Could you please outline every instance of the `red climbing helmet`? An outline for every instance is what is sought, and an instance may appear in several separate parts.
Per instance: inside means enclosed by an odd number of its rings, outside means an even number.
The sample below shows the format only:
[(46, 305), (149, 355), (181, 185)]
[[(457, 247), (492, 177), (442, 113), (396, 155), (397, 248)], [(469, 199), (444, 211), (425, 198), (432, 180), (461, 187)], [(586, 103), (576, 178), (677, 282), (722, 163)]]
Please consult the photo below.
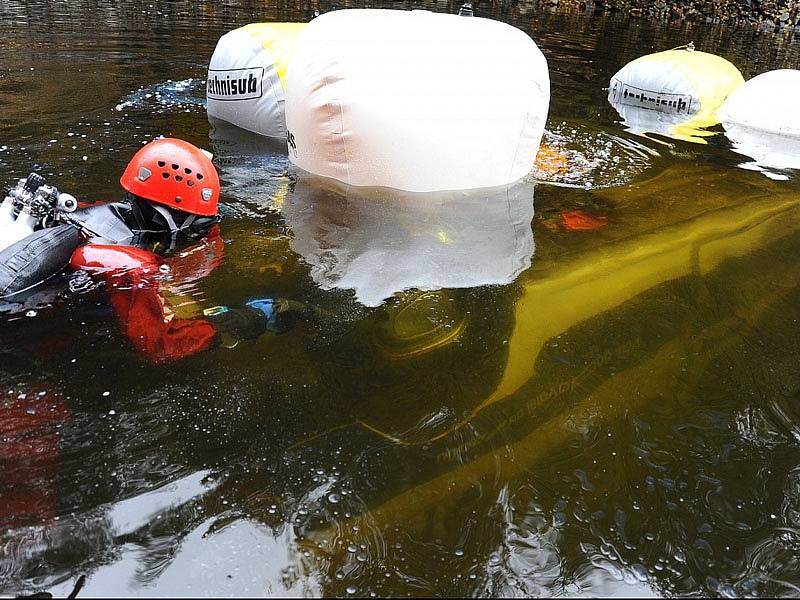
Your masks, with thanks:
[(120, 179), (121, 186), (130, 193), (148, 200), (188, 213), (201, 216), (216, 216), (220, 189), (218, 174), (209, 157), (200, 149), (185, 141), (172, 138), (161, 138), (148, 143), (135, 154), (127, 166)]

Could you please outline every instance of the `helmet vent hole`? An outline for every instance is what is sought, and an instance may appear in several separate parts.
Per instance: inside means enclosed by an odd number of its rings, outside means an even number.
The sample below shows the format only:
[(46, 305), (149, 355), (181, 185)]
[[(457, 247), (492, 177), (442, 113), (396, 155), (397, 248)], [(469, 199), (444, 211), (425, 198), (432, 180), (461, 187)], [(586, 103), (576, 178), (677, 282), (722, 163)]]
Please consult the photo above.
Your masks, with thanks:
[(179, 169), (179, 165), (173, 163), (171, 166), (173, 170), (177, 170)]
[(164, 167), (166, 166), (166, 163), (163, 161), (158, 161), (158, 166), (163, 168)]
[(198, 180), (202, 180), (203, 179), (203, 175), (201, 173), (197, 173), (197, 175), (196, 175)]
[(163, 171), (162, 176), (164, 179), (169, 179), (170, 175), (168, 172), (164, 172)]
[(190, 173), (191, 175), (192, 171), (190, 168), (185, 168), (184, 170), (185, 174), (189, 175)]
[(193, 187), (194, 183), (194, 181), (192, 180), (187, 180), (187, 186), (192, 187)]
[(175, 178), (175, 180), (179, 182), (183, 180), (183, 177), (179, 175), (176, 175)]

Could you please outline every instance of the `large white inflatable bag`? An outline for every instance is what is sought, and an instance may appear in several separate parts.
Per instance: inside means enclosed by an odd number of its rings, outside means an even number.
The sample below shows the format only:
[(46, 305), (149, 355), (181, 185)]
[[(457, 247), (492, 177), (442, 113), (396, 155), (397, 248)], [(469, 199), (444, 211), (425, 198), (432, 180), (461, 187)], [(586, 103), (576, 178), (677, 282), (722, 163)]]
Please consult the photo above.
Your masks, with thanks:
[(640, 57), (630, 62), (612, 76), (609, 86), (608, 99), (623, 119), (628, 129), (634, 133), (657, 133), (682, 140), (703, 143), (704, 138), (716, 134), (705, 130), (719, 122), (717, 111), (727, 96), (744, 83), (742, 75), (734, 65), (722, 57), (695, 50), (690, 46), (660, 52)]
[(323, 289), (354, 290), (357, 301), (367, 306), (377, 306), (397, 292), (410, 289), (429, 290), (509, 284), (530, 265), (535, 247), (531, 223), (534, 213), (532, 184), (525, 182), (493, 189), (450, 191), (421, 194), (378, 188), (344, 186), (330, 179), (306, 176), (299, 179), (285, 198), (281, 210), (292, 232), (291, 246), (311, 267), (311, 278)]
[(526, 175), (532, 168), (546, 119), (550, 93), (549, 76), (545, 57), (527, 34), (506, 24), (486, 19), (428, 12), (365, 9), (333, 11), (314, 19), (300, 35), (288, 71), (286, 110), (290, 161), (309, 172), (359, 186), (381, 186), (417, 192), (502, 186)]
[(298, 35), (304, 27), (305, 23), (254, 23), (229, 32), (220, 38), (210, 61), (207, 82), (207, 110), (209, 117), (216, 118), (261, 135), (285, 139), (286, 133), (284, 104), (285, 96), (286, 68)]
[(720, 118), (728, 137), (737, 151), (754, 159), (757, 166), (785, 169), (800, 169), (800, 106), (797, 101), (800, 96), (800, 70), (782, 69), (761, 74), (748, 81), (728, 98), (720, 110)]

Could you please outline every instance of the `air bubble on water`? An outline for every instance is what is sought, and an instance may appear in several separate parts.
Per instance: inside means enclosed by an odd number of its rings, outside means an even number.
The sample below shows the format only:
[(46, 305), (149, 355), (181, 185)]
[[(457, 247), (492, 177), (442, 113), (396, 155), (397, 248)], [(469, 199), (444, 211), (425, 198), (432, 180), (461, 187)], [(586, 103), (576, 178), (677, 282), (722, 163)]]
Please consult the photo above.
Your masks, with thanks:
[(335, 504), (339, 503), (341, 499), (340, 495), (336, 493), (330, 493), (327, 498), (330, 503)]
[(348, 544), (347, 550), (348, 552), (353, 553), (357, 552), (358, 548), (355, 544), (350, 544), (349, 546)]
[(631, 569), (635, 577), (641, 582), (646, 582), (648, 578), (647, 571), (643, 565), (637, 563), (637, 564), (632, 565)]
[(37, 311), (34, 310), (30, 310), (25, 313), (26, 317), (27, 317), (31, 318), (36, 316), (38, 314)]
[(115, 412), (117, 411), (113, 410), (114, 409), (108, 411), (108, 415), (113, 416), (117, 413)]
[(346, 588), (346, 592), (351, 595), (355, 594), (357, 592), (357, 588), (353, 586), (349, 586)]

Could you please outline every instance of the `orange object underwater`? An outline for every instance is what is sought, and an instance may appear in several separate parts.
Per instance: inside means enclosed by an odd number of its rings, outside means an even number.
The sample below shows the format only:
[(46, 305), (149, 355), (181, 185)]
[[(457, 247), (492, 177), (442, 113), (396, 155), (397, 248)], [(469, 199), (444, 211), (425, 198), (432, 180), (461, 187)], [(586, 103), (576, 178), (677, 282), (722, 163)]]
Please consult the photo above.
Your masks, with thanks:
[(561, 218), (561, 224), (564, 229), (568, 231), (590, 231), (598, 229), (608, 223), (608, 217), (603, 215), (594, 215), (578, 210), (572, 211), (565, 211), (560, 214)]

